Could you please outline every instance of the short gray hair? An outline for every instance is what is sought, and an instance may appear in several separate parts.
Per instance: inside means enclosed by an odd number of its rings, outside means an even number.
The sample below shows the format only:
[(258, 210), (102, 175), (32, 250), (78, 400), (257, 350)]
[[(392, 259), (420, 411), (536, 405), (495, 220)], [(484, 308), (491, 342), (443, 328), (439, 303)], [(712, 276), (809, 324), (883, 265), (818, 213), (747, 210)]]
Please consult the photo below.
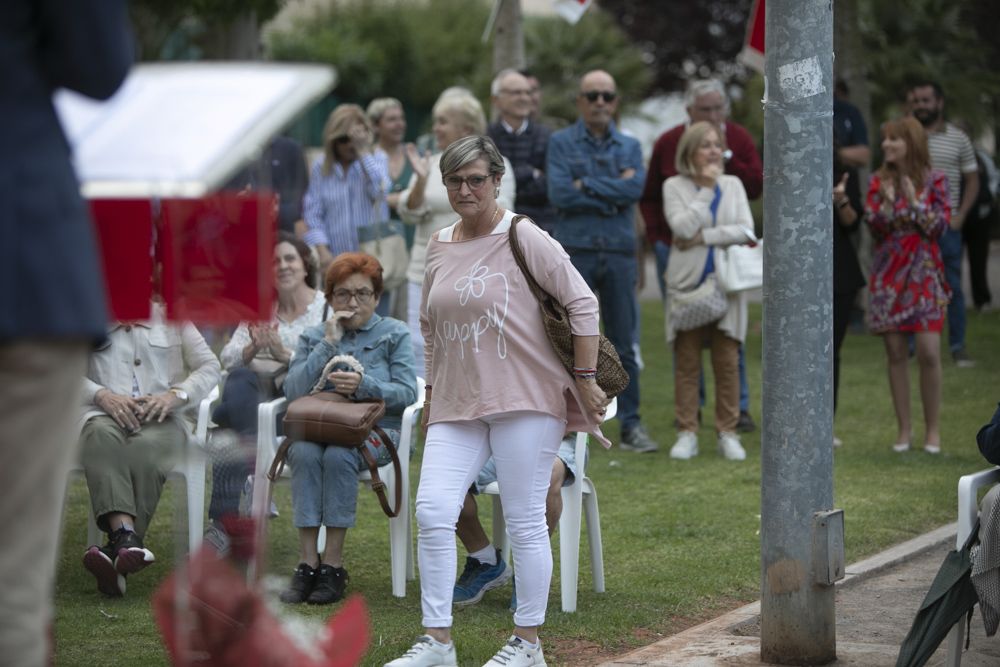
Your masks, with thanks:
[(374, 99), (370, 102), (366, 110), (366, 114), (373, 125), (377, 125), (384, 113), (390, 109), (395, 108), (403, 109), (402, 104), (398, 99), (390, 97), (382, 97)]
[(521, 72), (513, 68), (506, 68), (497, 73), (497, 74), (492, 81), (490, 91), (493, 97), (499, 96), (501, 89), (503, 79), (510, 75), (515, 74), (522, 76), (525, 76)]
[(490, 176), (503, 175), (505, 171), (504, 160), (491, 138), (483, 135), (471, 135), (455, 141), (444, 151), (440, 159), (439, 166), (443, 178), (452, 174), (475, 160), (483, 158), (488, 162), (488, 172)]
[(710, 93), (719, 93), (722, 97), (725, 108), (728, 114), (729, 104), (729, 100), (724, 85), (717, 79), (702, 79), (692, 81), (689, 83), (684, 96), (684, 103), (686, 108), (690, 108), (694, 105), (697, 98)]
[(471, 134), (483, 134), (486, 130), (486, 119), (482, 106), (477, 98), (468, 90), (457, 87), (453, 87), (445, 90), (439, 97), (432, 110), (433, 115), (451, 112), (459, 117)]

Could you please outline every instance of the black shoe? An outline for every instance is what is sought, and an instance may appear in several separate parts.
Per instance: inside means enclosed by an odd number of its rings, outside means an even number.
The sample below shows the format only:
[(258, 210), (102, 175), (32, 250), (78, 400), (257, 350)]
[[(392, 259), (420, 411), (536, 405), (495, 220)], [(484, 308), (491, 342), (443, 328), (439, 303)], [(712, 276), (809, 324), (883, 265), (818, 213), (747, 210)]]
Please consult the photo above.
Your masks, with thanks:
[(155, 555), (149, 550), (144, 547), (142, 541), (134, 531), (124, 528), (120, 528), (109, 535), (110, 552), (113, 556), (115, 570), (122, 575), (128, 575), (140, 571), (155, 561)]
[(756, 425), (753, 419), (749, 413), (745, 411), (741, 411), (739, 417), (736, 427), (736, 430), (740, 432), (747, 433), (752, 432), (756, 430)]
[(126, 579), (124, 575), (118, 573), (115, 568), (111, 548), (111, 541), (103, 547), (93, 545), (88, 548), (83, 557), (83, 565), (96, 579), (98, 591), (109, 597), (122, 597), (126, 590)]
[(317, 572), (314, 586), (306, 601), (310, 604), (318, 605), (323, 604), (331, 604), (342, 599), (349, 577), (347, 571), (342, 567), (334, 567), (330, 565), (321, 564)]
[(294, 604), (302, 603), (310, 596), (316, 584), (317, 576), (317, 571), (305, 563), (300, 563), (294, 572), (289, 587), (280, 594), (280, 600), (285, 603)]

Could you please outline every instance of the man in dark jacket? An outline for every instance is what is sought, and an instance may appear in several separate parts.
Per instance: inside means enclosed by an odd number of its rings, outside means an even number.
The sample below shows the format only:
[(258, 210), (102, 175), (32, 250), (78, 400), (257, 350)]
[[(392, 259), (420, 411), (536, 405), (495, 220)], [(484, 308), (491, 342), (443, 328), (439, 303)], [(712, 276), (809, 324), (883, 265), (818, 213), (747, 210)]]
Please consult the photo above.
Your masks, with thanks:
[(124, 79), (133, 58), (125, 0), (11, 0), (4, 4), (4, 20), (0, 22), (0, 113), (0, 237), (0, 485), (0, 518), (8, 536), (0, 550), (0, 588), (5, 602), (0, 607), (0, 660), (6, 664), (33, 667), (49, 664), (52, 584), (67, 471), (76, 454), (73, 432), (89, 345), (104, 336), (106, 325), (105, 301), (91, 224), (69, 157), (69, 149), (51, 100), (56, 89), (65, 87), (100, 100), (112, 96)]

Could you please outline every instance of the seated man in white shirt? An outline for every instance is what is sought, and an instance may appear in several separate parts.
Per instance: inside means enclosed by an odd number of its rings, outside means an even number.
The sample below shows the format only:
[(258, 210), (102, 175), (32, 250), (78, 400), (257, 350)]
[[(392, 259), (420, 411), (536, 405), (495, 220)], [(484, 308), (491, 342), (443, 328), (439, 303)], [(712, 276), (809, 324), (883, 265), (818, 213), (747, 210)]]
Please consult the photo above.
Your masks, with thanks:
[(109, 536), (105, 546), (91, 545), (83, 556), (84, 567), (96, 577), (98, 590), (106, 596), (121, 597), (126, 590), (126, 577), (152, 564), (155, 555), (142, 544), (168, 473), (182, 453), (185, 440), (193, 431), (197, 405), (220, 380), (221, 365), (193, 324), (174, 325), (165, 323), (163, 307), (154, 303), (151, 320), (142, 322), (118, 322), (110, 327), (105, 343), (92, 354), (84, 384), (85, 409), (81, 437), (81, 456), (97, 525)]

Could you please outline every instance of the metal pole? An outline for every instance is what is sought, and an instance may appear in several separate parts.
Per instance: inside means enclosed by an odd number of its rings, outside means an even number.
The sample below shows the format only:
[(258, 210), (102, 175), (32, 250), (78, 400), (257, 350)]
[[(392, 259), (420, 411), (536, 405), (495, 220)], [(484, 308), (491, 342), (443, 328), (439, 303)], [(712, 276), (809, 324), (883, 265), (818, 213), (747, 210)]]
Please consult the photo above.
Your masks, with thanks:
[(764, 203), (765, 268), (763, 322), (761, 597), (761, 660), (770, 663), (796, 665), (824, 665), (836, 659), (834, 581), (842, 576), (842, 518), (821, 513), (832, 509), (832, 88), (833, 20), (830, 0), (766, 0)]

